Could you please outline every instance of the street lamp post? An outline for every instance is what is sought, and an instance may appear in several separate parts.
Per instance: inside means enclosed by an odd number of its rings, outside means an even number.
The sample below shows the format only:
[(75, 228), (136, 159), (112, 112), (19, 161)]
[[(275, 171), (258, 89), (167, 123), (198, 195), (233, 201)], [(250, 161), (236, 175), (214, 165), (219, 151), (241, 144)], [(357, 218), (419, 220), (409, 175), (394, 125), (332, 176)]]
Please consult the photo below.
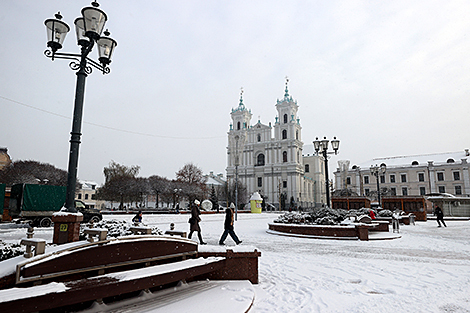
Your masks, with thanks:
[[(330, 207), (330, 193), (328, 166), (328, 154), (332, 154), (334, 152), (328, 152), (328, 148), (329, 140), (327, 140), (325, 136), (323, 140), (319, 140), (317, 136), (316, 138), (317, 139), (313, 141), (315, 151), (318, 156), (320, 149), (321, 151), (325, 166), (325, 175), (326, 197), (326, 201), (327, 207)], [(338, 152), (339, 146), (340, 141), (336, 139), (336, 137), (331, 141), (331, 145), (334, 151), (335, 156)]]
[(379, 166), (375, 165), (370, 167), (370, 173), (376, 177), (377, 188), (378, 200), (379, 207), (382, 207), (381, 199), (381, 195), (379, 181), (379, 177), (384, 175), (386, 171), (386, 166), (387, 165), (383, 164)]
[(237, 221), (238, 213), (238, 167), (240, 163), (239, 158), (238, 144), (239, 140), (239, 135), (235, 136), (236, 144), (235, 166), (235, 221)]
[[(85, 86), (86, 77), (92, 72), (92, 67), (99, 70), (104, 74), (109, 74), (110, 70), (108, 66), (111, 62), (111, 57), (117, 44), (115, 40), (109, 37), (110, 33), (106, 30), (104, 33), (105, 36), (101, 36), (108, 16), (103, 11), (98, 8), (99, 4), (95, 0), (90, 7), (86, 7), (81, 10), (82, 16), (78, 18), (74, 21), (77, 37), (77, 43), (81, 48), (81, 53), (77, 54), (73, 53), (61, 53), (56, 51), (61, 49), (67, 33), (71, 30), (65, 22), (61, 21), (62, 17), (59, 13), (55, 15), (55, 19), (47, 19), (45, 22), (48, 40), (47, 46), (51, 49), (45, 50), (44, 55), (54, 61), (55, 58), (72, 60), (69, 65), (71, 69), (77, 71), (77, 77), (72, 127), (70, 143), (70, 149), (68, 169), (67, 188), (65, 207), (67, 212), (76, 212), (74, 203), (78, 164), (79, 151)], [(88, 57), (96, 42), (98, 49), (99, 57), (97, 62)]]

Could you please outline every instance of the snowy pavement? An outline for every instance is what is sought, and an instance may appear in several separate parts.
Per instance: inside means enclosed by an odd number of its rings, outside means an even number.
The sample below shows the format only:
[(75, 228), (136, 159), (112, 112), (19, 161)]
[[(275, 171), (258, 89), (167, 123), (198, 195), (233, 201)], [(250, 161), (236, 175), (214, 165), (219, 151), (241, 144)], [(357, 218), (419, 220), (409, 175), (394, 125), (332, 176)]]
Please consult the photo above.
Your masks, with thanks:
[[(243, 242), (241, 246), (255, 246), (262, 254), (259, 263), (259, 285), (254, 285), (255, 299), (251, 312), (438, 312), (470, 312), (470, 221), (447, 221), (448, 228), (438, 228), (435, 221), (417, 222), (415, 226), (400, 226), (400, 239), (367, 241), (351, 240), (328, 240), (278, 236), (266, 233), (267, 224), (273, 221), (278, 214), (239, 214), (234, 230)], [(202, 215), (201, 226), (204, 240), (210, 244), (200, 248), (207, 249), (217, 246), (219, 238), (223, 231), (224, 214), (216, 215)], [(150, 226), (157, 226), (163, 231), (169, 229), (169, 224), (173, 222), (178, 230), (189, 230), (188, 215), (144, 215), (143, 222)], [(9, 229), (1, 228), (0, 237), (9, 242), (19, 242), (20, 238), (25, 237), (25, 229)], [(35, 230), (39, 237), (52, 241), (52, 228)], [(132, 215), (107, 215), (106, 219), (130, 220)], [(229, 236), (226, 241), (227, 246), (235, 246)], [(144, 312), (160, 312), (155, 307)], [(201, 305), (208, 299), (202, 299), (194, 304)], [(211, 313), (209, 304), (207, 312)]]

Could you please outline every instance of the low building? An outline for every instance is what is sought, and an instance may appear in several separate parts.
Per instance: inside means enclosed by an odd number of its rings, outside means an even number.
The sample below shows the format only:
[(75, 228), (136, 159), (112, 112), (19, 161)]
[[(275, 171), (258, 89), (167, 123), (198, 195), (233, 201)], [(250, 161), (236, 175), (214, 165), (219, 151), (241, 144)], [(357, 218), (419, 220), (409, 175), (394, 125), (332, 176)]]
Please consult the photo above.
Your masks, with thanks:
[[(468, 162), (470, 155), (468, 148), (466, 151), (443, 153), (377, 158), (360, 164), (355, 164), (348, 161), (338, 161), (340, 165), (334, 173), (336, 190), (348, 189), (362, 196), (377, 196), (377, 183), (376, 178), (371, 172), (370, 166), (387, 166), (384, 175), (378, 175), (381, 196), (421, 196), (433, 194), (449, 194), (459, 197), (470, 197), (470, 175)], [(354, 164), (350, 168), (348, 164)]]
[(81, 189), (78, 190), (75, 195), (75, 199), (83, 201), (87, 207), (101, 209), (99, 204), (97, 203), (96, 196), (96, 192), (97, 184), (96, 182), (88, 181), (80, 181), (81, 186), (82, 185)]

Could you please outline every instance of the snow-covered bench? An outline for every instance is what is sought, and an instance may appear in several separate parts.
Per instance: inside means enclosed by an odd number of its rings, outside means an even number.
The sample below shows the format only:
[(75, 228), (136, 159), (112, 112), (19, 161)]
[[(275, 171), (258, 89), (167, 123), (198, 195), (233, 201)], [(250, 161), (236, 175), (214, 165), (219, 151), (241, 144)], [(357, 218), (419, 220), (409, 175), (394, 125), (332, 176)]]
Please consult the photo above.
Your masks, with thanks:
[(15, 288), (0, 290), (0, 312), (34, 312), (51, 309), (55, 309), (76, 304), (97, 301), (101, 301), (137, 291), (155, 288), (159, 289), (162, 286), (174, 284), (180, 281), (189, 280), (222, 268), (226, 259), (222, 257), (210, 257), (206, 259), (202, 258), (194, 259), (130, 270), (72, 281), (60, 282), (52, 282), (48, 284), (23, 288)]

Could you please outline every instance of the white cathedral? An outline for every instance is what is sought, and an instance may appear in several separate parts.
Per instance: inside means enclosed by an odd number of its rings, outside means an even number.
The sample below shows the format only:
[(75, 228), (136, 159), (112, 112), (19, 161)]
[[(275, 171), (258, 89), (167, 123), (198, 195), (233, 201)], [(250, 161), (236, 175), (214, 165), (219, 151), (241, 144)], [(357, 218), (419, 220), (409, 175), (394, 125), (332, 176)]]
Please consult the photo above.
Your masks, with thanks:
[(313, 147), (310, 147), (311, 152), (308, 154), (303, 151), (302, 128), (297, 114), (299, 107), (288, 91), (288, 80), (286, 80), (285, 97), (277, 101), (276, 107), (278, 114), (275, 118), (274, 126), (262, 124), (259, 119), (256, 124), (251, 125), (252, 113), (245, 106), (243, 102), (243, 93), (241, 93), (239, 106), (231, 111), (232, 122), (228, 135), (227, 160), (227, 181), (233, 183), (236, 177), (246, 187), (248, 199), (254, 192), (258, 192), (264, 197), (266, 202), (279, 208), (279, 203), (285, 203), (285, 209), (295, 206), (305, 208), (320, 206), (325, 202), (325, 179), (323, 162), (321, 158), (313, 154)]

